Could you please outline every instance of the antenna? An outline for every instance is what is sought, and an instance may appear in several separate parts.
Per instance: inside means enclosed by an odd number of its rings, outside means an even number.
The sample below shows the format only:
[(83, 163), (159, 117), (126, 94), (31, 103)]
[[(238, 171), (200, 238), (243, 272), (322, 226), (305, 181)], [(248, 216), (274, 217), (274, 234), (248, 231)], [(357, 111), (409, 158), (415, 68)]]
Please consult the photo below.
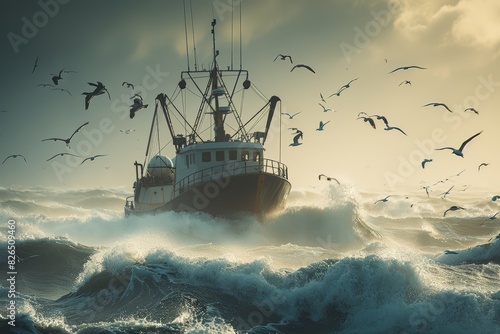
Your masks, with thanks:
[(242, 68), (242, 7), (243, 3), (244, 2), (240, 1), (240, 20), (239, 24), (240, 24), (239, 31), (240, 37), (239, 35), (240, 49), (240, 71)]
[(187, 25), (186, 12), (185, 0), (183, 0), (184, 12), (185, 34), (186, 52), (187, 61), (188, 71), (190, 70), (189, 54), (188, 39)]
[(233, 20), (234, 14), (234, 2), (231, 2), (231, 70), (233, 70), (233, 43), (234, 39), (233, 35), (234, 25), (234, 18)]
[(192, 35), (194, 51), (195, 70), (196, 72), (197, 70), (197, 63), (196, 46), (195, 42), (194, 27), (194, 21), (192, 7), (192, 1), (190, 0), (190, 5), (191, 19), (192, 31)]

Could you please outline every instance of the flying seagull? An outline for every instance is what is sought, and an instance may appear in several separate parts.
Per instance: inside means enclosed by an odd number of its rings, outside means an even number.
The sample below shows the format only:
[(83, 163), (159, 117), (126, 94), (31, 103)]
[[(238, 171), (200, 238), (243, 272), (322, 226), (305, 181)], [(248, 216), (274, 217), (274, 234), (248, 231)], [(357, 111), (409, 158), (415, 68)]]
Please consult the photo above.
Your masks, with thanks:
[(492, 220), (496, 219), (496, 217), (500, 212), (496, 212), (495, 214), (484, 221), (479, 225), (481, 226), (486, 222), (490, 220)]
[(49, 161), (53, 159), (58, 156), (71, 155), (69, 156), (79, 157), (79, 156), (69, 153), (59, 153), (55, 155), (48, 159), (46, 160)]
[(300, 111), (292, 115), (288, 113), (281, 113), (281, 115), (286, 115), (290, 118), (288, 119), (293, 119), (294, 117), (300, 113), (302, 112)]
[(95, 158), (105, 156), (107, 155), (93, 155), (95, 156), (88, 157), (83, 160), (80, 164), (80, 165), (84, 163), (84, 162), (88, 160), (90, 161), (94, 161)]
[(407, 85), (409, 84), (411, 87), (411, 81), (407, 80), (405, 80), (398, 85), (400, 86), (404, 84)]
[(398, 127), (390, 126), (388, 126), (383, 129), (385, 130), (397, 130), (401, 132), (402, 134), (407, 135), (403, 130)]
[(454, 185), (451, 187), (445, 192), (441, 194), (438, 195), (443, 195), (442, 199), (443, 197), (443, 199), (446, 198), (446, 197), (449, 193), (454, 187)]
[(32, 75), (35, 71), (35, 70), (38, 66), (38, 62), (39, 56), (37, 56), (36, 60), (33, 66), (33, 68), (31, 73)]
[(421, 163), (422, 168), (425, 169), (425, 164), (429, 162), (431, 162), (434, 160), (432, 159), (424, 159)]
[(338, 183), (339, 186), (340, 184), (340, 182), (335, 178), (327, 176), (324, 174), (320, 174), (318, 177), (318, 178), (320, 181), (322, 177), (326, 178), (327, 181), (332, 181), (332, 180)]
[(399, 70), (406, 70), (414, 68), (415, 69), (427, 69), (419, 66), (412, 65), (410, 66), (405, 66), (399, 67), (395, 69), (388, 73), (389, 74), (395, 72)]
[(56, 141), (61, 141), (65, 142), (68, 147), (71, 140), (76, 133), (80, 131), (80, 129), (89, 124), (89, 122), (86, 122), (76, 129), (70, 137), (66, 139), (58, 138), (49, 138), (41, 140), (43, 141), (47, 141), (51, 140)]
[(451, 254), (458, 254), (458, 252), (449, 250), (445, 250), (444, 253), (448, 255)]
[(481, 167), (485, 166), (485, 167), (489, 165), (489, 163), (481, 163), (478, 167), (478, 173), (480, 171)]
[(303, 143), (299, 143), (299, 139), (303, 139), (303, 135), (302, 131), (301, 131), (297, 129), (297, 134), (294, 136), (293, 141), (289, 146), (298, 146), (302, 144)]
[(373, 128), (374, 129), (376, 129), (376, 127), (375, 123), (373, 119), (369, 117), (359, 117), (356, 119), (363, 119), (365, 123), (366, 122), (369, 122), (370, 124)]
[(445, 147), (437, 149), (435, 150), (440, 150), (449, 149), (453, 152), (451, 153), (454, 154), (458, 156), (463, 157), (463, 152), (462, 152), (467, 143), (468, 143), (473, 139), (482, 133), (482, 131), (474, 135), (462, 143), (459, 149), (457, 149), (450, 147)]
[(429, 103), (423, 106), (424, 107), (428, 106), (432, 106), (436, 107), (441, 106), (448, 110), (451, 114), (452, 111), (446, 104), (438, 102), (432, 102), (430, 103)]
[(492, 196), (492, 201), (495, 201), (500, 199), (500, 195), (496, 195)]
[(479, 114), (479, 113), (476, 109), (471, 107), (472, 108), (466, 108), (464, 111), (464, 112), (471, 111), (475, 113), (475, 114)]
[(134, 118), (136, 112), (143, 108), (147, 108), (148, 106), (148, 104), (143, 104), (143, 100), (138, 98), (137, 98), (135, 99), (134, 100), (134, 104), (129, 107), (131, 107), (130, 112), (130, 117), (131, 119)]
[(426, 192), (426, 193), (429, 198), (429, 190), (430, 186), (422, 186), (422, 187)]
[(274, 60), (275, 62), (279, 57), (281, 61), (282, 60), (286, 60), (288, 58), (293, 65), (292, 57), (289, 55), (278, 54)]
[(54, 77), (52, 77), (52, 82), (53, 80), (54, 85), (58, 85), (59, 80), (61, 80), (62, 79), (61, 74), (63, 73), (64, 69), (62, 69), (59, 73), (59, 74), (55, 75), (57, 74), (50, 74)]
[(310, 66), (302, 64), (299, 64), (295, 65), (293, 68), (292, 66), (291, 72), (296, 68), (302, 67), (307, 69), (313, 73), (316, 73)]
[(323, 112), (327, 112), (332, 110), (333, 109), (327, 108), (322, 104), (320, 102), (319, 105), (323, 108)]
[(46, 86), (51, 87), (56, 87), (54, 85), (50, 84), (38, 84), (37, 87), (43, 86), (41, 87), (48, 87)]
[(123, 81), (122, 86), (127, 86), (127, 88), (132, 88), (133, 91), (134, 89), (134, 85), (130, 83), (126, 82), (124, 82)]
[(377, 204), (379, 202), (387, 202), (389, 197), (392, 195), (389, 195), (385, 197), (385, 198), (377, 200), (374, 204)]
[(330, 122), (330, 121), (325, 122), (327, 123), (323, 123), (323, 121), (320, 121), (319, 126), (316, 130), (318, 131), (322, 131), (324, 130), (324, 126)]
[(445, 217), (447, 212), (449, 211), (464, 210), (465, 210), (465, 208), (458, 206), (454, 206), (456, 205), (452, 206), (444, 212), (443, 217)]
[(320, 93), (320, 97), (323, 103), (327, 103), (326, 102), (322, 94), (323, 93)]
[(95, 87), (94, 91), (92, 92), (85, 92), (81, 94), (85, 96), (85, 110), (87, 110), (89, 106), (91, 99), (96, 96), (101, 95), (105, 92), (107, 93), (110, 100), (111, 100), (111, 98), (109, 92), (106, 88), (102, 83), (98, 81), (97, 83), (93, 83), (89, 82), (88, 84)]
[(66, 92), (71, 96), (73, 95), (66, 89), (60, 88), (54, 88), (51, 90), (57, 90), (61, 91)]
[(6, 162), (5, 161), (9, 159), (9, 158), (13, 158), (22, 157), (24, 160), (26, 164), (27, 162), (24, 156), (20, 154), (13, 154), (15, 155), (11, 155), (4, 159), (4, 162), (3, 160), (2, 164)]

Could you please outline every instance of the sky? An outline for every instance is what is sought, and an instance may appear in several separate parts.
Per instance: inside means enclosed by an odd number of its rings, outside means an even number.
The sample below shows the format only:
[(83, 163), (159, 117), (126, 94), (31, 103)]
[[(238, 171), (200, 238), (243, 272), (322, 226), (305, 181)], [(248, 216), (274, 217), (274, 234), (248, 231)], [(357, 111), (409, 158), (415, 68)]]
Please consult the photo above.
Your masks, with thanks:
[[(1, 44), (0, 160), (20, 153), (27, 159), (11, 158), (0, 165), (0, 187), (109, 188), (131, 189), (135, 176), (134, 161), (143, 161), (156, 97), (160, 93), (172, 94), (189, 59), (191, 69), (196, 61), (199, 68), (209, 67), (211, 51), (210, 22), (215, 18), (220, 67), (240, 66), (249, 71), (252, 83), (268, 97), (275, 95), (281, 98), (280, 112), (299, 115), (292, 119), (282, 115), (282, 160), (288, 167), (292, 189), (314, 188), (319, 185), (318, 175), (323, 173), (362, 190), (373, 190), (389, 194), (419, 189), (447, 178), (457, 188), (490, 196), (500, 193), (499, 125), (500, 121), (500, 3), (496, 0), (475, 1), (471, 0), (320, 0), (310, 1), (288, 0), (140, 1), (51, 0), (2, 2), (0, 26)], [(125, 81), (135, 84), (148, 106), (131, 119), (127, 115), (132, 90), (121, 85)], [(357, 116), (361, 112), (386, 116), (390, 126), (400, 127), (406, 134), (385, 130), (382, 121), (376, 120), (376, 130)], [(102, 81), (110, 93), (93, 98), (89, 109), (85, 110), (83, 92), (94, 90), (88, 83)], [(277, 116), (265, 157), (278, 160), (279, 155), (279, 121)], [(464, 148), (464, 158), (436, 148), (460, 146), (464, 140), (483, 131)], [(73, 152), (84, 158), (98, 154), (106, 155), (80, 165), (82, 158), (63, 157), (49, 158), (60, 152)], [(88, 125), (73, 137), (68, 149), (63, 142), (41, 141), (51, 137), (67, 138), (86, 121)], [(51, 76), (65, 69), (58, 87), (70, 92), (39, 86), (51, 82)], [(298, 127), (304, 134), (301, 146), (290, 146), (293, 136), (289, 127)], [(301, 68), (294, 69), (288, 60), (274, 60), (279, 53), (292, 56), (293, 64), (307, 64), (317, 73)], [(338, 96), (328, 97), (353, 79), (349, 87)], [(423, 106), (434, 102), (445, 103), (453, 112), (440, 107)], [(397, 68), (411, 65), (425, 68), (390, 72)], [(174, 150), (170, 145), (163, 153), (173, 158)], [(320, 121), (329, 122), (321, 132), (316, 130)], [(432, 159), (423, 170), (420, 163), (425, 158)], [(257, 110), (264, 104), (259, 101), (249, 105)], [(186, 48), (185, 26), (188, 30), (189, 52)], [(324, 112), (320, 103), (333, 110)], [(463, 110), (473, 107), (478, 113)], [(188, 10), (184, 21), (184, 4)], [(31, 72), (38, 57), (38, 66)]]

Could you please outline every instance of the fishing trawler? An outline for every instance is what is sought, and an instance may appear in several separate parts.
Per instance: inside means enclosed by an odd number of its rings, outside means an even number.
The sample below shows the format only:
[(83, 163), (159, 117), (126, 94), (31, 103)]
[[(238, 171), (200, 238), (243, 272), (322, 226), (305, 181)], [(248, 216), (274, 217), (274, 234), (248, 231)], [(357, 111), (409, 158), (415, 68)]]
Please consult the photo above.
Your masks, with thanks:
[[(215, 46), (215, 30), (216, 20), (212, 20), (213, 58), (210, 69), (190, 71), (188, 59), (188, 71), (181, 71), (181, 79), (171, 97), (161, 93), (157, 97), (144, 163), (135, 162), (136, 179), (133, 186), (135, 195), (126, 198), (125, 209), (125, 216), (169, 211), (194, 211), (205, 212), (215, 216), (233, 217), (243, 214), (252, 214), (262, 218), (284, 209), (291, 187), (288, 177), (288, 167), (280, 161), (266, 158), (264, 146), (269, 133), (275, 111), (281, 99), (274, 95), (266, 101), (264, 106), (256, 112), (244, 123), (241, 116), (242, 110), (236, 110), (236, 96), (240, 94), (240, 101), (244, 100), (245, 92), (253, 88), (248, 71), (241, 69), (234, 70), (230, 66), (226, 71), (219, 68), (217, 59), (219, 52)], [(161, 152), (165, 148), (160, 141), (160, 131), (166, 124), (176, 156), (172, 160)], [(185, 95), (193, 92), (197, 100), (197, 112), (193, 123), (189, 122), (187, 99)], [(183, 128), (184, 134), (180, 134), (174, 130), (174, 120)], [(213, 129), (213, 135), (207, 139), (202, 138), (202, 133)], [(174, 103), (176, 99), (180, 99), (185, 110), (181, 111)], [(205, 115), (210, 115), (207, 128), (202, 126)], [(247, 131), (261, 125), (261, 131)], [(164, 122), (160, 123), (160, 118), (164, 118)], [(231, 135), (226, 129), (232, 129)]]

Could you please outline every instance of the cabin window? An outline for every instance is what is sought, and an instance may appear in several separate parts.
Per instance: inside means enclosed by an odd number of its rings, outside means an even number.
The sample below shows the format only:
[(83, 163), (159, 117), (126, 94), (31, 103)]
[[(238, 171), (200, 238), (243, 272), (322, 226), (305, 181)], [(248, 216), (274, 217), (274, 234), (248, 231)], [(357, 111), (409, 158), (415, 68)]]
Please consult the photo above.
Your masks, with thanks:
[(215, 154), (216, 161), (223, 161), (225, 160), (224, 155), (224, 151), (216, 151)]
[(229, 160), (237, 160), (237, 151), (235, 150), (230, 150), (229, 153)]
[(210, 162), (211, 160), (211, 152), (202, 152), (202, 162)]
[(249, 151), (242, 151), (241, 156), (241, 161), (248, 161), (249, 159)]
[(189, 168), (189, 157), (187, 154), (185, 158), (186, 167)]
[(256, 151), (254, 152), (253, 153), (253, 161), (259, 162), (260, 160), (260, 152)]

